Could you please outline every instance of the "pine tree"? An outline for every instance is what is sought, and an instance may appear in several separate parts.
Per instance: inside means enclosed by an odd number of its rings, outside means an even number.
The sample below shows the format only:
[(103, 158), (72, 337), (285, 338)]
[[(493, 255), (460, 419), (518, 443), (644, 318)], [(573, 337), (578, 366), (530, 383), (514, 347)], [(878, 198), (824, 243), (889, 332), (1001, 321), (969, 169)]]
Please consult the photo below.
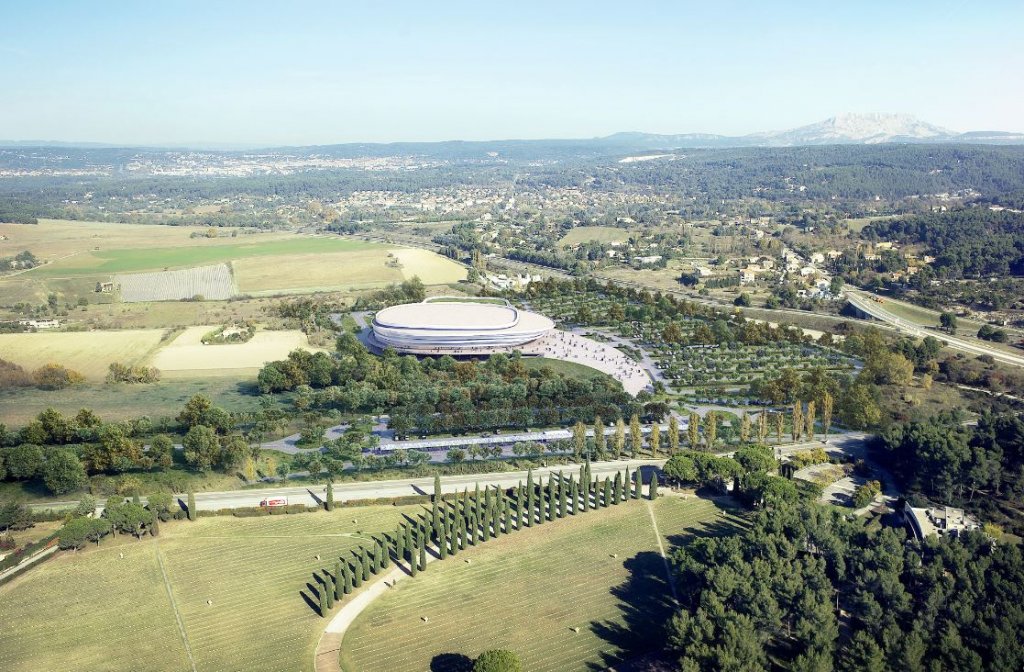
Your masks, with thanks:
[(633, 414), (630, 419), (631, 455), (632, 457), (636, 457), (642, 449), (643, 440), (643, 436), (638, 414)]
[(329, 479), (326, 487), (325, 508), (328, 511), (332, 511), (334, 507), (334, 499), (333, 484)]
[(690, 450), (698, 451), (700, 448), (699, 444), (700, 440), (699, 432), (700, 432), (701, 419), (698, 413), (694, 412), (689, 414), (688, 427), (688, 438)]
[(678, 419), (673, 413), (669, 419), (669, 433), (668, 437), (669, 443), (669, 454), (674, 455), (678, 452), (680, 443), (679, 438), (679, 424)]
[(625, 452), (625, 424), (622, 418), (619, 418), (616, 423), (616, 427), (614, 437), (614, 449), (617, 457), (622, 457)]
[(657, 489), (658, 487), (658, 480), (657, 475), (652, 473), (651, 479), (649, 487), (649, 499), (652, 501), (656, 499), (658, 495)]
[(334, 596), (336, 601), (340, 601), (345, 593), (344, 574), (342, 568), (342, 560), (339, 558), (336, 563), (334, 575)]
[(660, 451), (660, 447), (661, 429), (659, 423), (653, 423), (652, 426), (649, 441), (652, 457), (657, 457)]
[(190, 487), (187, 492), (187, 517), (189, 521), (197, 521), (197, 511), (195, 497), (193, 490)]

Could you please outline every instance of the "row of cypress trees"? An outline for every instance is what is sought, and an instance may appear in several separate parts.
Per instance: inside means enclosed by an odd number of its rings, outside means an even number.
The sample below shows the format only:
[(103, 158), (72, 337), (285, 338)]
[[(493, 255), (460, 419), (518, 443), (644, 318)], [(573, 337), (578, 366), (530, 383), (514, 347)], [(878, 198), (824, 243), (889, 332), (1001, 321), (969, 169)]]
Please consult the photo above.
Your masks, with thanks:
[[(428, 546), (441, 561), (470, 547), (512, 532), (569, 516), (616, 505), (623, 501), (641, 498), (641, 480), (639, 471), (634, 479), (628, 470), (603, 479), (592, 477), (589, 461), (581, 466), (578, 474), (551, 476), (545, 485), (542, 478), (534, 482), (532, 468), (528, 473), (526, 483), (507, 490), (488, 485), (481, 491), (479, 483), (471, 494), (468, 490), (446, 498), (442, 496), (440, 477), (435, 476), (431, 510), (401, 524), (392, 532), (373, 538), (369, 548), (363, 546), (346, 558), (337, 558), (332, 572), (325, 569), (314, 573), (314, 581), (311, 585), (316, 594), (320, 614), (325, 617), (338, 601), (378, 573), (389, 568), (392, 561), (405, 563), (411, 576), (415, 576), (426, 567)], [(657, 495), (657, 478), (653, 474), (649, 482), (648, 497), (653, 500)]]

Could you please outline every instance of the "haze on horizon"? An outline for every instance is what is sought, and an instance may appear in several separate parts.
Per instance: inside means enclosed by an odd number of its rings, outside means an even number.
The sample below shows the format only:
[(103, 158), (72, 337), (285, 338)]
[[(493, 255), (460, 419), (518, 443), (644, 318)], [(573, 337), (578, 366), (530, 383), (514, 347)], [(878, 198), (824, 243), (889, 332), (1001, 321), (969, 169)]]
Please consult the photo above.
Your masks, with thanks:
[(405, 1), (364, 6), (326, 2), (185, 2), (137, 5), (91, 2), (19, 3), (6, 8), (0, 30), (0, 138), (139, 144), (297, 145), (418, 140), (595, 137), (622, 131), (741, 134), (801, 126), (844, 112), (904, 112), (953, 131), (988, 130), (1024, 131), (1024, 94), (1017, 74), (1024, 70), (1024, 55), (1012, 31), (1024, 23), (1024, 2), (999, 1), (970, 6), (955, 2), (868, 2), (857, 3), (697, 3), (527, 2), (483, 9), (478, 3), (448, 2), (443, 8)]

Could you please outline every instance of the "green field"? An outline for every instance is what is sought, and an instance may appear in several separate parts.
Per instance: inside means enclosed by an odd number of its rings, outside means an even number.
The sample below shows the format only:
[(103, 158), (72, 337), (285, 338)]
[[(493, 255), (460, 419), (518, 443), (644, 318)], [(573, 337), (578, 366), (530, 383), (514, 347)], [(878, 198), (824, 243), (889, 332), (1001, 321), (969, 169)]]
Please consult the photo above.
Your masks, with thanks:
[(137, 418), (143, 416), (155, 418), (176, 416), (190, 397), (195, 394), (202, 394), (208, 397), (217, 405), (231, 411), (258, 410), (258, 397), (250, 392), (255, 379), (241, 381), (231, 377), (204, 377), (187, 380), (165, 380), (152, 384), (126, 385), (122, 384), (88, 383), (58, 391), (47, 391), (31, 388), (0, 390), (0, 422), (12, 427), (24, 425), (47, 407), (53, 407), (65, 413), (75, 414), (80, 408), (90, 408), (103, 419), (109, 421)]
[(603, 242), (601, 243), (622, 242), (628, 240), (630, 234), (629, 230), (615, 227), (601, 226), (583, 226), (574, 228), (559, 240), (559, 245), (573, 245), (590, 241)]
[(339, 252), (383, 248), (378, 244), (337, 237), (296, 237), (262, 242), (242, 242), (227, 244), (218, 241), (207, 246), (162, 247), (102, 250), (89, 252), (33, 270), (30, 274), (36, 277), (61, 277), (83, 274), (107, 274), (191, 267), (256, 257)]
[(182, 634), (174, 617), (176, 608), (197, 670), (303, 670), (311, 668), (313, 648), (325, 624), (298, 594), (313, 571), (325, 565), (315, 557), (330, 558), (359, 546), (360, 534), (394, 529), (402, 515), (418, 512), (419, 507), (380, 507), (343, 508), (330, 512), (246, 519), (219, 517), (165, 524), (159, 537), (138, 541), (123, 536), (76, 554), (63, 554), (0, 588), (0, 668), (6, 672), (49, 670), (191, 670)]
[[(352, 624), (341, 646), (342, 669), (351, 672), (394, 672), (449, 669), (438, 656), (456, 654), (472, 658), (488, 648), (508, 648), (517, 652), (530, 672), (604, 669), (622, 658), (625, 650), (641, 650), (661, 642), (644, 641), (643, 633), (657, 637), (658, 630), (648, 625), (664, 621), (671, 607), (664, 564), (658, 552), (658, 541), (646, 501), (632, 501), (606, 510), (573, 517), (504, 537), (459, 554), (457, 558), (431, 565), (421, 577), (403, 582), (376, 601)], [(706, 500), (663, 497), (653, 504), (663, 543), (684, 543), (687, 536), (721, 526), (731, 529), (737, 520)]]

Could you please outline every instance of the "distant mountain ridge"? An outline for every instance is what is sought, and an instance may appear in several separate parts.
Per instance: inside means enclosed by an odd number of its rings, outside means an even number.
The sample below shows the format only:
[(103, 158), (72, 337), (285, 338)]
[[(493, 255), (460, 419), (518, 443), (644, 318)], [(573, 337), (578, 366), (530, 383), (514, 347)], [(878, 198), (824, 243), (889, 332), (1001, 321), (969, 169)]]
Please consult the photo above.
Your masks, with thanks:
[(1024, 144), (1024, 133), (996, 131), (972, 131), (959, 133), (928, 123), (910, 115), (886, 113), (846, 113), (815, 123), (787, 130), (754, 133), (738, 136), (703, 133), (659, 134), (640, 132), (621, 132), (598, 138), (465, 141), (461, 140), (379, 143), (342, 143), (300, 146), (228, 145), (212, 143), (145, 145), (52, 141), (0, 141), (0, 147), (15, 148), (35, 147), (97, 149), (150, 149), (162, 151), (181, 151), (189, 149), (199, 151), (252, 153), (261, 151), (305, 154), (323, 152), (334, 155), (357, 156), (383, 156), (405, 154), (438, 154), (471, 155), (491, 151), (504, 155), (552, 151), (574, 151), (582, 155), (657, 150), (762, 147), (789, 147), (835, 145), (868, 145), (890, 143), (953, 143), (1015, 145)]
[(655, 134), (628, 132), (615, 134), (596, 140), (609, 144), (637, 145), (650, 149), (664, 149), (672, 147), (714, 148), (735, 147), (783, 147), (840, 144), (927, 143), (1024, 144), (1024, 133), (993, 131), (975, 131), (959, 133), (925, 122), (911, 115), (884, 113), (849, 113), (835, 116), (820, 122), (788, 130), (756, 133), (740, 136), (730, 136), (711, 134)]

